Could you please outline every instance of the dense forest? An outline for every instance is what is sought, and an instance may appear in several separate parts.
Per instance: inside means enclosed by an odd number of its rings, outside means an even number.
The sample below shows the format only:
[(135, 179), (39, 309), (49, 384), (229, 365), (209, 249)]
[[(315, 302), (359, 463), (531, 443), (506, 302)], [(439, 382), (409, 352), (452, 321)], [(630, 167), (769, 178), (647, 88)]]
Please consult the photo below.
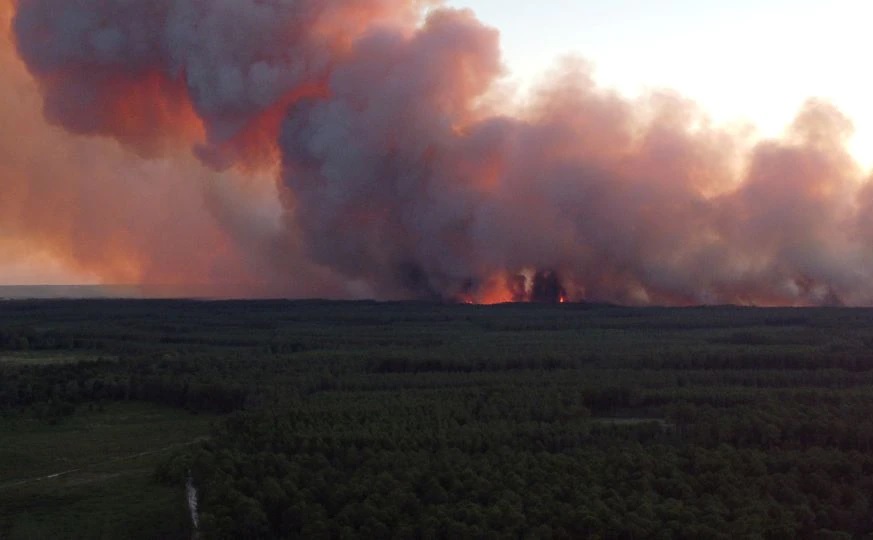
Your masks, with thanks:
[[(232, 302), (84, 300), (0, 302), (0, 415), (63, 427), (84, 413), (124, 403), (149, 403), (201, 415), (219, 415), (209, 437), (160, 457), (151, 481), (184, 492), (189, 477), (199, 493), (199, 531), (202, 538), (830, 538), (873, 537), (873, 309), (763, 309), (726, 306), (676, 309), (580, 304), (510, 304), (491, 307), (425, 303), (240, 301)], [(15, 518), (0, 514), (0, 537), (13, 530)]]

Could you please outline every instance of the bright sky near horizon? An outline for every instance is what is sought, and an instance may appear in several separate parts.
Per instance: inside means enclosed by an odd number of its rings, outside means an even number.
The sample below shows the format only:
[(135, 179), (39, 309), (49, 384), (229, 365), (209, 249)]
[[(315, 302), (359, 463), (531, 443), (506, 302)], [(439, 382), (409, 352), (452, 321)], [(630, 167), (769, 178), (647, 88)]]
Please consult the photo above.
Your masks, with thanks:
[(514, 80), (527, 84), (568, 53), (578, 55), (593, 63), (595, 78), (601, 85), (614, 88), (631, 97), (647, 89), (669, 88), (697, 102), (718, 122), (751, 121), (763, 136), (778, 135), (790, 123), (804, 101), (813, 96), (831, 101), (854, 121), (856, 132), (851, 149), (865, 168), (873, 167), (873, 77), (864, 61), (869, 45), (870, 22), (873, 18), (873, 2), (866, 0), (737, 0), (728, 3), (706, 0), (542, 0), (535, 2), (508, 2), (504, 0), (449, 0), (449, 5), (472, 8), (482, 21), (500, 30), (505, 60)]

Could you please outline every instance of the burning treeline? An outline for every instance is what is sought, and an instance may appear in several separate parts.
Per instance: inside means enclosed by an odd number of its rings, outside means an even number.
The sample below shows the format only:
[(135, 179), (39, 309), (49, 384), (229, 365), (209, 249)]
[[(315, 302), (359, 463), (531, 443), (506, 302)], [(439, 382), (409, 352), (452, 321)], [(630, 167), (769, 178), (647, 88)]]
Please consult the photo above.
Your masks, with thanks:
[[(42, 94), (44, 117), (79, 142), (114, 140), (109, 158), (91, 148), (92, 160), (114, 159), (113, 172), (132, 162), (138, 170), (162, 164), (159, 183), (90, 181), (89, 167), (57, 160), (66, 170), (49, 181), (25, 164), (18, 168), (10, 189), (32, 193), (26, 210), (0, 224), (81, 268), (115, 280), (123, 267), (133, 279), (189, 282), (199, 279), (259, 284), (235, 293), (441, 298), (480, 302), (523, 300), (605, 300), (630, 303), (872, 304), (873, 296), (873, 185), (845, 150), (852, 124), (829, 104), (810, 100), (782, 139), (754, 142), (740, 132), (712, 126), (693, 104), (666, 92), (630, 101), (596, 86), (583, 66), (564, 65), (520, 104), (504, 99), (498, 33), (479, 22), (472, 13), (409, 0), (114, 0), (19, 0), (3, 7), (13, 16), (11, 40)], [(121, 231), (95, 230), (94, 222), (121, 205), (128, 216)], [(56, 212), (31, 235), (32, 214), (45, 194)], [(192, 248), (195, 261), (174, 252), (173, 241)], [(74, 185), (75, 197), (52, 197), (53, 190), (68, 190)], [(14, 153), (17, 140), (3, 138), (4, 149)], [(274, 187), (251, 178), (279, 178)], [(156, 230), (154, 213), (167, 217)]]

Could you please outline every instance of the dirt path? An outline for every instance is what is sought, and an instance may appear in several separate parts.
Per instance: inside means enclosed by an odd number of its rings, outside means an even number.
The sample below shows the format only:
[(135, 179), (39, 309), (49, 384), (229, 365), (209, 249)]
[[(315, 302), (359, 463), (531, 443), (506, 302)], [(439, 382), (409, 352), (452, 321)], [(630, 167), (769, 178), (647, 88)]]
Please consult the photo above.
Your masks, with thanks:
[(118, 457), (103, 461), (89, 464), (84, 466), (51, 474), (42, 476), (28, 478), (0, 484), (0, 490), (57, 478), (96, 467), (102, 465), (119, 462), (132, 460), (149, 455), (165, 452), (177, 448), (193, 445), (208, 438), (204, 436), (183, 443), (178, 443), (161, 448)]

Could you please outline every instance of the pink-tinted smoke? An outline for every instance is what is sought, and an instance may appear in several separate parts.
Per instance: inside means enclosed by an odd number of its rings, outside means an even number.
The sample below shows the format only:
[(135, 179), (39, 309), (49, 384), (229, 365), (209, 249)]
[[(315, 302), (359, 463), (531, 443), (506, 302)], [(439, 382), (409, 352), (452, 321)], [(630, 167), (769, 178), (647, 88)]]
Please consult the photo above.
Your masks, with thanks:
[[(17, 126), (31, 115), (38, 92), (48, 121), (70, 134), (37, 123), (30, 135), (0, 134), (0, 150), (53, 158), (13, 165), (3, 224), (25, 242), (50, 246), (71, 262), (108, 279), (181, 280), (193, 274), (211, 282), (228, 275), (241, 286), (240, 293), (435, 298), (477, 301), (588, 299), (635, 303), (873, 304), (873, 187), (845, 149), (852, 123), (828, 103), (810, 100), (782, 139), (753, 142), (745, 134), (713, 126), (694, 104), (666, 91), (630, 100), (596, 86), (584, 65), (563, 65), (522, 105), (503, 102), (498, 91), (502, 72), (498, 32), (478, 22), (473, 13), (410, 0), (154, 0), (148, 3), (98, 0), (17, 0), (13, 25), (16, 50), (32, 77), (14, 76), (29, 110), (3, 110)], [(18, 65), (9, 45), (4, 44), (3, 67)], [(64, 156), (46, 147), (67, 148)]]

